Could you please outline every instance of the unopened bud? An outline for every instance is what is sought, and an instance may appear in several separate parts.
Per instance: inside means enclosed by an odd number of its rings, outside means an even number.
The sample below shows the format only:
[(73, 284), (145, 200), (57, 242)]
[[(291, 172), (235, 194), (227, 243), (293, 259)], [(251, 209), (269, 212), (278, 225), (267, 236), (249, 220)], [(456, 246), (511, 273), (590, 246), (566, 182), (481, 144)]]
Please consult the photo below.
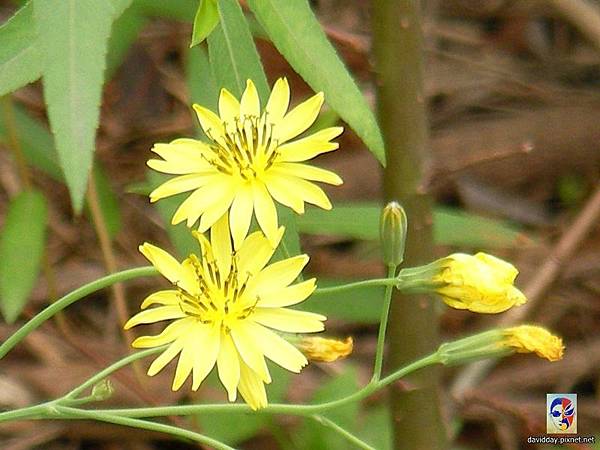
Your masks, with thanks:
[(104, 379), (95, 385), (92, 389), (92, 397), (97, 401), (102, 401), (107, 399), (111, 397), (114, 391), (113, 383), (108, 379)]
[(297, 346), (306, 357), (311, 361), (328, 362), (332, 362), (347, 356), (353, 351), (353, 341), (352, 337), (347, 337), (344, 341), (319, 337), (305, 337), (298, 342)]
[(380, 223), (380, 237), (384, 264), (397, 266), (402, 263), (404, 255), (407, 230), (407, 216), (402, 206), (397, 201), (392, 201), (385, 206), (382, 211)]

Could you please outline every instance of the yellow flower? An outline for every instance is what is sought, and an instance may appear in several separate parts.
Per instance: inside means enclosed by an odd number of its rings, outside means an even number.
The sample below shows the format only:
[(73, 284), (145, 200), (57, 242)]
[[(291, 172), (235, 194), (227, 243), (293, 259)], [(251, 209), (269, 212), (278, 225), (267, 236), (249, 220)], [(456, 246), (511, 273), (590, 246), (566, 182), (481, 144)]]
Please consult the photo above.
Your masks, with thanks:
[[(242, 243), (238, 251), (233, 252), (226, 215), (210, 229), (210, 241), (202, 234), (194, 232), (200, 244), (202, 259), (191, 253), (181, 264), (165, 251), (148, 243), (140, 245), (140, 251), (175, 288), (157, 292), (146, 298), (141, 306), (142, 311), (127, 321), (126, 330), (136, 325), (173, 320), (159, 335), (138, 337), (132, 344), (137, 348), (148, 348), (170, 344), (164, 352), (153, 361), (147, 375), (154, 376), (180, 353), (172, 388), (178, 390), (192, 373), (192, 390), (197, 389), (216, 363), (219, 377), (227, 392), (230, 401), (236, 401), (236, 389), (254, 410), (266, 406), (267, 400), (264, 384), (272, 382), (264, 357), (293, 372), (299, 372), (307, 363), (305, 356), (295, 347), (282, 338), (277, 332), (306, 333), (322, 331), (325, 316), (286, 308), (305, 300), (315, 289), (315, 278), (291, 285), (308, 261), (308, 256), (301, 255), (267, 265), (275, 250), (261, 232), (252, 233)], [(283, 236), (283, 227), (278, 230), (276, 242)]]
[(520, 353), (528, 353), (532, 352), (551, 361), (556, 361), (562, 359), (564, 350), (562, 339), (552, 334), (547, 330), (539, 326), (529, 325), (523, 325), (505, 329), (503, 331), (504, 336), (503, 345), (511, 348)]
[(517, 305), (526, 303), (526, 298), (522, 292), (513, 285), (518, 271), (512, 264), (490, 255), (480, 252), (473, 256), (459, 253), (453, 254), (438, 261), (439, 269), (432, 279), (433, 283), (439, 286), (435, 290), (449, 306), (459, 309), (467, 309), (474, 312), (483, 313), (498, 313)]
[(277, 80), (262, 114), (258, 94), (254, 84), (250, 79), (239, 102), (228, 90), (222, 88), (219, 100), (219, 115), (197, 104), (193, 105), (201, 126), (208, 139), (208, 143), (190, 139), (177, 139), (168, 144), (156, 143), (152, 150), (162, 158), (149, 160), (148, 165), (155, 170), (178, 176), (164, 183), (150, 194), (151, 201), (189, 191), (194, 191), (179, 207), (171, 220), (174, 225), (185, 220), (190, 227), (200, 218), (199, 231), (205, 232), (228, 211), (234, 246), (237, 250), (248, 232), (253, 212), (259, 225), (272, 244), (277, 238), (278, 222), (274, 200), (302, 215), (305, 201), (328, 210), (332, 206), (324, 191), (310, 181), (316, 181), (337, 185), (342, 183), (341, 178), (332, 172), (301, 163), (323, 153), (337, 149), (339, 145), (331, 141), (344, 131), (341, 127), (327, 128), (300, 139), (292, 140), (307, 130), (315, 120), (323, 103), (324, 97), (320, 92), (286, 113), (291, 95), (286, 78)]
[(352, 337), (347, 337), (344, 341), (333, 339), (318, 337), (304, 337), (298, 342), (297, 346), (308, 359), (312, 361), (328, 362), (332, 362), (349, 355), (353, 349), (353, 341)]

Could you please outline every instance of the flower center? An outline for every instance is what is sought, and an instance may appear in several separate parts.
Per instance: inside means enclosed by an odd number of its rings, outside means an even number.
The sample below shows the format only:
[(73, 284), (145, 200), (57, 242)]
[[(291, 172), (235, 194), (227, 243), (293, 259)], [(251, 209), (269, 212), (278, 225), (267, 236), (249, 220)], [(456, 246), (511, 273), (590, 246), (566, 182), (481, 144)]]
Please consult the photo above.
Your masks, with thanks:
[(204, 157), (208, 162), (221, 172), (230, 175), (236, 175), (247, 181), (258, 177), (272, 165), (278, 155), (278, 142), (273, 137), (273, 123), (267, 123), (267, 113), (261, 117), (245, 115), (241, 117), (236, 117), (233, 121), (224, 123), (224, 133), (220, 136), (213, 136), (208, 129), (207, 134), (211, 141), (210, 149), (213, 153), (213, 157)]
[(195, 317), (199, 321), (206, 324), (218, 324), (227, 332), (236, 321), (247, 319), (253, 313), (258, 301), (258, 297), (252, 298), (247, 295), (246, 289), (251, 276), (250, 272), (242, 277), (237, 268), (237, 257), (234, 252), (231, 259), (231, 264), (228, 276), (223, 277), (216, 262), (204, 254), (201, 262), (195, 255), (191, 254), (188, 259), (195, 271), (200, 293), (193, 295), (178, 287), (180, 302), (180, 307), (184, 313), (191, 317)]

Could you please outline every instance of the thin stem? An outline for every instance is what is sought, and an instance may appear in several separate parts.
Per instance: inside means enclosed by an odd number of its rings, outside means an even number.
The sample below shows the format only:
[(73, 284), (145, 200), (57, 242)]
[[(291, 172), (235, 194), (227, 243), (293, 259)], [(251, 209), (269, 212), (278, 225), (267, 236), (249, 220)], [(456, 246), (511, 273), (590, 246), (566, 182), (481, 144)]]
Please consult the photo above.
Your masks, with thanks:
[[(383, 360), (385, 345), (385, 339), (393, 289), (394, 285), (388, 284), (386, 286), (384, 298), (384, 304), (382, 309), (376, 348), (376, 353), (373, 374), (373, 381), (377, 382), (381, 377), (383, 365)], [(388, 279), (393, 279), (397, 281), (395, 277), (397, 265), (393, 264), (388, 264)]]
[(312, 295), (314, 296), (342, 292), (354, 289), (366, 287), (387, 286), (393, 287), (398, 284), (398, 279), (394, 277), (389, 277), (387, 278), (364, 280), (350, 283), (338, 286), (334, 286), (325, 288), (320, 288), (316, 289)]
[(369, 445), (339, 425), (324, 416), (320, 415), (315, 415), (311, 417), (319, 423), (331, 429), (336, 432), (343, 437), (348, 441), (354, 444), (358, 447), (365, 450), (375, 450), (375, 448)]
[(163, 351), (168, 345), (163, 346), (157, 347), (133, 353), (112, 364), (101, 371), (97, 373), (62, 397), (62, 399), (73, 399), (89, 388), (90, 388), (117, 370), (133, 362), (143, 358)]
[(64, 296), (47, 307), (31, 319), (0, 345), (0, 359), (6, 355), (9, 351), (29, 334), (54, 315), (68, 306), (94, 292), (118, 282), (136, 278), (155, 275), (157, 272), (155, 268), (149, 266), (126, 270), (109, 275), (89, 283)]
[(234, 448), (214, 439), (199, 433), (166, 424), (115, 415), (107, 413), (103, 413), (62, 406), (56, 406), (56, 410), (59, 414), (59, 418), (66, 419), (89, 419), (126, 426), (134, 428), (143, 429), (165, 433), (185, 439), (189, 439), (206, 445), (219, 450), (235, 450)]
[(0, 98), (0, 102), (2, 106), (2, 113), (6, 127), (8, 140), (17, 165), (23, 190), (30, 190), (32, 186), (30, 172), (23, 154), (15, 119), (14, 108), (10, 95)]

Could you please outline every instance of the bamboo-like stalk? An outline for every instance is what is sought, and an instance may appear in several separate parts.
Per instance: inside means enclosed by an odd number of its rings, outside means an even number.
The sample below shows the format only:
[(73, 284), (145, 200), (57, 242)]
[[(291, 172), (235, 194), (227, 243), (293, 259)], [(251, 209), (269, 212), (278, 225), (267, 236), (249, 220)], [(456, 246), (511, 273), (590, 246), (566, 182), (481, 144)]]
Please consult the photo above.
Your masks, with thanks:
[[(424, 102), (422, 34), (420, 16), (420, 2), (416, 0), (373, 0), (373, 26), (378, 92), (378, 113), (386, 147), (387, 164), (384, 175), (385, 200), (398, 200), (407, 211), (409, 225), (404, 264), (413, 265), (425, 263), (432, 260), (431, 199), (426, 192), (427, 167), (429, 156), (428, 129)], [(391, 395), (395, 449), (443, 450), (447, 448), (445, 431), (440, 412), (437, 371), (432, 367), (411, 375), (406, 381), (407, 390), (392, 389)], [(430, 299), (423, 297), (406, 297), (396, 294), (392, 304), (389, 330), (387, 368), (395, 368), (428, 353), (437, 346), (437, 320)]]

